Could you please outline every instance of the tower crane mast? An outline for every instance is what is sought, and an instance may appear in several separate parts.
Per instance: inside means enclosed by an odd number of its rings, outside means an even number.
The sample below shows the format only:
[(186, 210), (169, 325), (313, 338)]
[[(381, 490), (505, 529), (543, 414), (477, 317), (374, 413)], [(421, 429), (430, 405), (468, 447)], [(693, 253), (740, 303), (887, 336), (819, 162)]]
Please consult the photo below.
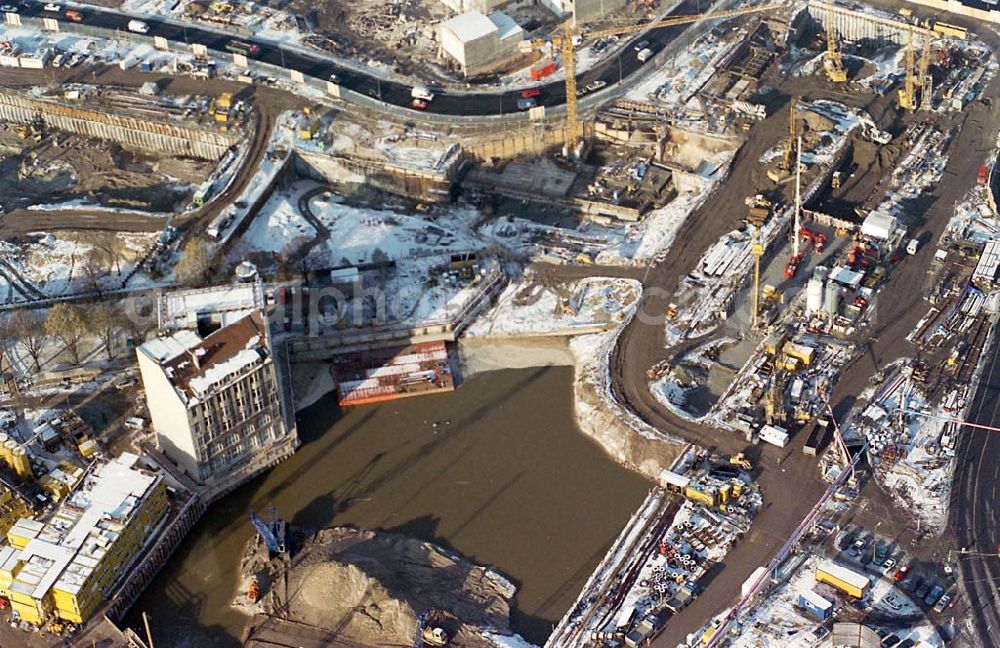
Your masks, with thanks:
[[(583, 137), (582, 126), (579, 120), (574, 39), (582, 34), (582, 25), (576, 23), (575, 19), (570, 19), (561, 25), (554, 34), (552, 40), (553, 46), (558, 47), (562, 55), (562, 63), (565, 75), (566, 107), (567, 121), (565, 131), (565, 142), (568, 155), (573, 157)], [(729, 10), (678, 16), (645, 23), (613, 26), (592, 30), (587, 33), (588, 37), (595, 38), (633, 34), (651, 30), (694, 23), (704, 19), (720, 20), (782, 8), (783, 4), (774, 3)], [(544, 40), (534, 40), (529, 45), (530, 49), (539, 50), (546, 46)]]

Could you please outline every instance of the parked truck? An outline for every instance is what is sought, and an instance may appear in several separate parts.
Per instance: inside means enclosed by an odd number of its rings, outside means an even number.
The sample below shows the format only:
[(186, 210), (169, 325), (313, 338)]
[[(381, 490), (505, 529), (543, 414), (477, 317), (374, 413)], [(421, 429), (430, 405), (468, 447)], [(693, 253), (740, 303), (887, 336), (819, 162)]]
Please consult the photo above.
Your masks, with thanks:
[(659, 626), (659, 619), (653, 614), (646, 614), (636, 625), (632, 630), (625, 635), (625, 644), (631, 648), (639, 648), (648, 645)]

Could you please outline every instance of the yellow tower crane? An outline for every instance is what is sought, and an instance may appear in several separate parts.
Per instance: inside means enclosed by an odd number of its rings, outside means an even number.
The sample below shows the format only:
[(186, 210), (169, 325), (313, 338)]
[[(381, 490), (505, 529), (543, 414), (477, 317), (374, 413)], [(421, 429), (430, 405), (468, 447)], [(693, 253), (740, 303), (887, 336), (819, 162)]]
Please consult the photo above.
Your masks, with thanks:
[(907, 31), (907, 44), (905, 54), (905, 66), (906, 74), (903, 88), (899, 89), (898, 94), (900, 107), (911, 111), (916, 108), (916, 85), (915, 60), (913, 38), (913, 30)]
[(827, 51), (826, 57), (824, 61), (824, 69), (830, 81), (836, 83), (841, 83), (846, 82), (847, 78), (846, 68), (844, 67), (842, 54), (839, 49), (836, 32), (834, 26), (834, 17), (832, 9), (828, 7), (826, 23)]
[[(582, 34), (582, 27), (572, 19), (559, 26), (552, 39), (552, 44), (560, 49), (565, 76), (567, 119), (565, 134), (566, 149), (570, 156), (574, 155), (583, 137), (583, 130), (578, 114), (578, 100), (576, 86), (576, 64), (574, 39)], [(690, 15), (677, 16), (661, 20), (638, 24), (614, 26), (592, 30), (587, 33), (588, 38), (598, 38), (631, 34), (667, 27), (693, 23), (702, 20), (719, 20), (783, 8), (784, 4), (765, 4), (752, 7)], [(545, 46), (545, 42), (540, 40), (530, 42), (530, 50), (540, 50)]]
[(924, 110), (931, 110), (932, 106), (933, 84), (933, 80), (930, 74), (930, 63), (932, 52), (932, 40), (929, 35), (925, 35), (923, 48), (920, 61), (919, 72), (920, 96), (921, 102), (920, 107)]

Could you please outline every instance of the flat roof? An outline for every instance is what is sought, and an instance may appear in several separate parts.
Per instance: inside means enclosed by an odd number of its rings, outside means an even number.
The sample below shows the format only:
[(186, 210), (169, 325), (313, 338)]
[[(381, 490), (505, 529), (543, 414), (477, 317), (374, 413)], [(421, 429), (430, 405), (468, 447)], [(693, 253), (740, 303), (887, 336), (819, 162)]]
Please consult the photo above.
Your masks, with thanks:
[(860, 589), (867, 588), (870, 584), (868, 577), (845, 567), (828, 560), (821, 562), (817, 567), (817, 571), (822, 571)]
[(209, 315), (218, 316), (223, 326), (238, 320), (253, 311), (263, 307), (263, 299), (260, 287), (257, 283), (243, 283), (175, 291), (160, 294), (159, 306), (160, 326), (166, 329), (195, 327), (199, 317)]
[[(17, 524), (37, 533), (16, 556), (24, 565), (10, 587), (36, 598), (41, 598), (53, 587), (71, 593), (77, 593), (94, 569), (98, 566), (120, 533), (126, 528), (138, 506), (146, 499), (160, 477), (137, 467), (139, 457), (131, 452), (99, 465), (85, 480), (84, 484), (60, 505), (46, 524), (33, 520), (22, 520)], [(0, 562), (6, 557), (0, 552)]]
[(447, 29), (463, 42), (471, 42), (483, 38), (499, 31), (497, 25), (489, 18), (479, 11), (470, 11), (448, 20), (441, 24), (441, 29)]

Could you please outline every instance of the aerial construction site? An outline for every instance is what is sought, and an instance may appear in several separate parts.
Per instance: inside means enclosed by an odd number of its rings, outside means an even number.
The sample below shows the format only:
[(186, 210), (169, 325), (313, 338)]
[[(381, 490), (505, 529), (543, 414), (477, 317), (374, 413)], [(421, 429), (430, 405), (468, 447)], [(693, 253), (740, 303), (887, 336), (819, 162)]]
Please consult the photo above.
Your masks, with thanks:
[(0, 646), (219, 646), (716, 647), (1000, 646), (1000, 611), (992, 598), (1000, 541), (996, 533), (996, 325), (1000, 304), (998, 12), (978, 1), (798, 2), (617, 0), (263, 3), (137, 0), (68, 5), (21, 0), (0, 7), (0, 488)]

